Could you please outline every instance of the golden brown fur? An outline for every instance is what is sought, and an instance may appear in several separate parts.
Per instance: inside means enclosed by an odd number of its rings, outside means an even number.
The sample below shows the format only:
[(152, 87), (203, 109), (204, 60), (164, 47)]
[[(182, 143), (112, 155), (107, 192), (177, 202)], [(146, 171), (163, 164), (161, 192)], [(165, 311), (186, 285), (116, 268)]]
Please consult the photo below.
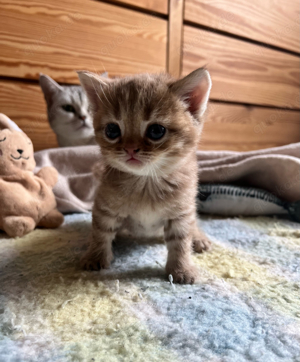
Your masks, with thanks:
[[(196, 211), (197, 173), (196, 150), (202, 127), (202, 117), (204, 113), (211, 85), (207, 70), (199, 69), (182, 80), (176, 81), (166, 75), (140, 75), (109, 81), (91, 73), (79, 72), (80, 80), (88, 95), (94, 114), (94, 124), (96, 139), (101, 148), (103, 160), (103, 169), (93, 209), (93, 224), (92, 241), (83, 261), (84, 266), (89, 269), (108, 268), (113, 257), (111, 246), (117, 232), (123, 227), (130, 227), (137, 234), (151, 235), (163, 228), (168, 250), (168, 258), (166, 268), (167, 275), (171, 274), (175, 282), (194, 283), (197, 272), (191, 261), (192, 245), (197, 253), (209, 249), (210, 243), (206, 236), (196, 226)], [(154, 124), (162, 125), (166, 132), (159, 141), (149, 138), (149, 127)], [(119, 126), (120, 136), (114, 139), (107, 137), (107, 125), (112, 123)]]

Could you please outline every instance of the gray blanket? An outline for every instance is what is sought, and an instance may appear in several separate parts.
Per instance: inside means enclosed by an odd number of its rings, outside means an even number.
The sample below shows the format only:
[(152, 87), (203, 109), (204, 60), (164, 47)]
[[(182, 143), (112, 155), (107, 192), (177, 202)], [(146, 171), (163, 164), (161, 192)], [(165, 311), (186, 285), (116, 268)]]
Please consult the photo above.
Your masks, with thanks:
[[(283, 200), (291, 202), (300, 200), (300, 142), (280, 147), (248, 152), (210, 151), (197, 151), (200, 183), (234, 183), (240, 185), (257, 187), (268, 191)], [(35, 153), (37, 165), (36, 171), (45, 166), (53, 166), (59, 171), (59, 180), (54, 189), (59, 209), (62, 213), (76, 212), (86, 212), (91, 210), (97, 182), (92, 170), (94, 165), (101, 157), (98, 146), (83, 146), (79, 147), (59, 148), (40, 151)]]

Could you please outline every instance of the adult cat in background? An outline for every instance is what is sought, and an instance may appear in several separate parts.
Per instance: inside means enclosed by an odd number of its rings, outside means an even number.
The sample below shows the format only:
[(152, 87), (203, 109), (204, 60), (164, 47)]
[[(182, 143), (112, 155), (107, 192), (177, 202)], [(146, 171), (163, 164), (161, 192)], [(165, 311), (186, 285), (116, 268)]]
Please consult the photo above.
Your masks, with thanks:
[[(92, 118), (87, 96), (84, 90), (80, 85), (64, 86), (60, 85), (47, 75), (41, 74), (39, 80), (47, 105), (47, 110), (49, 123), (56, 135), (59, 146), (62, 147), (86, 145), (96, 145)], [(107, 72), (101, 75), (107, 78)]]

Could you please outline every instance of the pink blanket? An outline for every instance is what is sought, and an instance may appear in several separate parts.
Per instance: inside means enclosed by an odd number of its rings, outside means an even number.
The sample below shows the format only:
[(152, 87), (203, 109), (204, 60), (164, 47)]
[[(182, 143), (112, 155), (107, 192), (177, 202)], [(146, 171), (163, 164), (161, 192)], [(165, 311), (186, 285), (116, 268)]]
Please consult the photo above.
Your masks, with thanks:
[[(248, 152), (210, 151), (197, 151), (200, 183), (229, 183), (257, 187), (268, 191), (285, 201), (300, 201), (300, 142), (280, 147)], [(79, 147), (59, 148), (40, 151), (35, 153), (37, 164), (37, 170), (45, 166), (53, 166), (59, 171), (59, 180), (54, 190), (59, 210), (64, 213), (75, 212), (86, 212), (91, 210), (97, 181), (93, 175), (92, 169), (97, 160), (101, 157), (98, 146), (83, 146)]]

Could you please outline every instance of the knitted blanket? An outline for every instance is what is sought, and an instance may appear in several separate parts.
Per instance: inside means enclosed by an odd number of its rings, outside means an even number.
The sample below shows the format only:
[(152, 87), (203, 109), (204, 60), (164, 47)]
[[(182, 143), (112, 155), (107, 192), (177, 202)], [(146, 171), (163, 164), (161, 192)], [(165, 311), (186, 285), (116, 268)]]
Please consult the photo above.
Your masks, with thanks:
[(114, 246), (115, 259), (109, 271), (87, 272), (80, 269), (77, 262), (86, 247), (91, 225), (91, 214), (73, 214), (66, 217), (66, 222), (61, 228), (54, 230), (36, 230), (23, 238), (11, 239), (0, 232), (0, 362), (106, 361), (182, 361), (239, 362), (252, 361), (267, 362), (300, 361), (300, 235), (299, 224), (284, 219), (262, 218), (249, 218), (239, 219), (202, 217), (201, 225), (214, 242), (213, 250), (207, 253), (194, 255), (193, 258), (202, 275), (197, 285), (174, 285), (165, 278), (164, 269), (167, 251), (161, 240), (119, 240)]
[[(235, 184), (259, 188), (269, 192), (283, 201), (291, 202), (300, 201), (300, 142), (279, 147), (247, 152), (215, 151), (197, 151), (199, 177), (201, 184)], [(59, 179), (53, 190), (56, 197), (58, 208), (62, 213), (81, 212), (90, 211), (94, 200), (97, 183), (92, 171), (95, 165), (101, 158), (98, 146), (83, 146), (79, 147), (66, 147), (43, 150), (35, 153), (35, 157), (37, 165), (36, 172), (41, 168), (47, 166), (55, 167), (59, 174)], [(258, 210), (256, 215), (261, 215)], [(237, 211), (234, 215), (240, 215)]]

